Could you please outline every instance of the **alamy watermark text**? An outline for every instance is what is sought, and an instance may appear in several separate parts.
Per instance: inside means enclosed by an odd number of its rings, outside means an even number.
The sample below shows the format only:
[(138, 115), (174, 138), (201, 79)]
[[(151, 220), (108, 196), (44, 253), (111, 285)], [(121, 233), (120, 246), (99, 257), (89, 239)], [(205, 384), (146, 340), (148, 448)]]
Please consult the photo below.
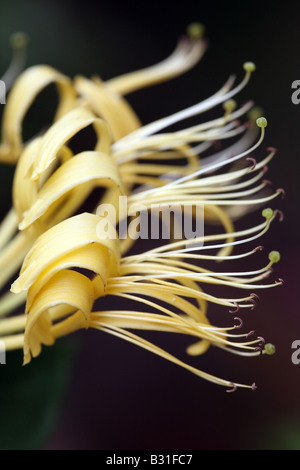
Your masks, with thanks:
[(99, 205), (97, 209), (97, 214), (99, 217), (99, 221), (97, 225), (97, 236), (101, 239), (125, 239), (129, 238), (133, 240), (140, 239), (148, 240), (169, 239), (180, 240), (184, 239), (188, 240), (195, 239), (199, 240), (199, 245), (202, 246), (201, 240), (204, 234), (204, 208), (203, 204), (198, 204), (193, 206), (178, 203), (170, 204), (156, 204), (148, 206), (141, 203), (128, 204), (127, 196), (120, 196), (117, 206), (108, 203)]

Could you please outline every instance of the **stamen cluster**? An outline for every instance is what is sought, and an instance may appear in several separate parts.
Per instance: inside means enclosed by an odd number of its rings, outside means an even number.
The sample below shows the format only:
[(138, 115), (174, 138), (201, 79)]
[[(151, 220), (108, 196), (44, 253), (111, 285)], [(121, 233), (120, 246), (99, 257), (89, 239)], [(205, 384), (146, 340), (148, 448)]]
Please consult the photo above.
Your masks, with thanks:
[[(24, 364), (41, 353), (43, 345), (52, 345), (57, 339), (80, 329), (95, 328), (126, 340), (181, 366), (207, 380), (225, 386), (230, 393), (240, 387), (256, 390), (256, 384), (247, 385), (214, 376), (182, 361), (132, 331), (136, 330), (175, 333), (191, 336), (193, 341), (186, 351), (191, 356), (201, 355), (213, 346), (244, 356), (272, 355), (275, 347), (253, 332), (243, 332), (243, 319), (239, 316), (229, 317), (227, 327), (212, 326), (209, 319), (210, 310), (216, 305), (224, 306), (231, 314), (254, 308), (258, 300), (256, 291), (282, 284), (282, 279), (266, 282), (281, 255), (276, 251), (270, 251), (268, 262), (255, 270), (243, 271), (231, 268), (241, 260), (256, 256), (263, 248), (255, 243), (266, 233), (277, 216), (282, 220), (282, 213), (265, 206), (284, 194), (282, 188), (272, 191), (269, 180), (263, 179), (277, 150), (268, 148), (264, 157), (254, 156), (263, 142), (267, 121), (264, 117), (248, 118), (249, 112), (255, 113), (252, 100), (240, 106), (234, 99), (247, 84), (256, 67), (251, 61), (244, 64), (244, 78), (234, 87), (234, 77), (230, 77), (221, 89), (207, 99), (188, 108), (144, 126), (125, 98), (128, 93), (173, 78), (190, 69), (200, 60), (206, 48), (206, 42), (201, 36), (201, 26), (194, 24), (189, 29), (190, 35), (182, 38), (169, 58), (154, 66), (103, 82), (100, 78), (68, 77), (48, 66), (35, 66), (24, 71), (16, 80), (9, 94), (3, 117), (0, 157), (2, 162), (16, 165), (12, 191), (14, 205), (0, 227), (0, 284), (2, 289), (11, 280), (11, 290), (0, 298), (0, 337), (8, 349), (24, 348)], [(203, 218), (204, 233), (189, 239), (176, 239), (171, 229), (169, 240), (160, 240), (159, 246), (146, 249), (137, 237), (99, 237), (99, 223), (110, 222), (97, 208), (110, 203), (116, 215), (115, 228), (121, 225), (125, 218), (134, 219), (136, 228), (142, 223), (142, 214), (149, 215), (151, 210), (174, 206), (187, 210), (192, 219)], [(40, 92), (51, 83), (56, 84), (59, 96), (56, 114), (48, 129), (24, 143), (22, 132), (23, 119)], [(78, 153), (72, 146), (72, 139), (88, 128), (92, 128), (95, 135), (95, 147)], [(101, 310), (101, 299), (104, 295), (134, 301), (135, 309)], [(254, 226), (239, 230), (234, 227), (237, 220), (259, 207), (263, 217)], [(101, 195), (89, 210), (81, 209), (95, 190)], [(221, 110), (217, 118), (206, 121), (198, 117), (212, 109)], [(119, 201), (125, 196), (132, 211), (123, 213)], [(184, 127), (184, 122), (197, 115), (200, 123)], [(228, 291), (228, 297), (218, 297), (217, 289), (224, 285)], [(8, 316), (25, 303), (25, 313)], [(24, 60), (18, 41), (17, 66)], [(167, 130), (175, 123), (180, 129), (175, 131)], [(200, 216), (196, 209), (199, 205), (204, 209)], [(132, 254), (129, 249), (134, 245), (136, 253)], [(221, 150), (214, 150), (217, 142)], [(239, 289), (247, 293), (237, 295)]]

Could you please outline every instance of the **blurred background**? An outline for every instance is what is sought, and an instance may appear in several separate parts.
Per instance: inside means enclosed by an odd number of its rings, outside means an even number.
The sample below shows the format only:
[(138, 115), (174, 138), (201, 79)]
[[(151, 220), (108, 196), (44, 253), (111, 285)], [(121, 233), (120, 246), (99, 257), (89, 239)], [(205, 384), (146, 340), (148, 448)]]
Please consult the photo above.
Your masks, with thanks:
[[(252, 99), (263, 108), (268, 124), (264, 145), (277, 147), (278, 152), (270, 167), (268, 175), (276, 187), (284, 187), (287, 198), (274, 204), (286, 215), (283, 223), (276, 222), (263, 241), (266, 251), (280, 250), (281, 260), (276, 267), (276, 275), (285, 280), (285, 286), (263, 292), (258, 308), (243, 317), (246, 329), (253, 329), (276, 345), (276, 356), (251, 359), (241, 358), (210, 349), (207, 354), (192, 361), (199, 368), (231, 380), (248, 383), (256, 382), (259, 388), (255, 393), (243, 390), (228, 395), (223, 388), (206, 382), (152, 354), (100, 332), (90, 331), (58, 342), (54, 348), (48, 349), (28, 367), (22, 369), (22, 353), (7, 356), (7, 365), (0, 367), (0, 449), (68, 449), (127, 450), (158, 449), (162, 450), (247, 449), (300, 449), (300, 367), (291, 363), (292, 342), (300, 338), (299, 293), (297, 268), (300, 260), (299, 235), (300, 105), (294, 105), (291, 100), (293, 80), (299, 80), (300, 19), (296, 13), (297, 2), (260, 2), (212, 1), (157, 2), (99, 1), (92, 2), (20, 0), (0, 0), (0, 65), (3, 73), (10, 60), (9, 36), (15, 31), (24, 30), (29, 36), (27, 65), (49, 64), (69, 76), (98, 74), (103, 80), (156, 63), (170, 54), (189, 23), (199, 21), (205, 25), (209, 46), (205, 56), (197, 66), (181, 78), (132, 94), (128, 98), (142, 121), (146, 123), (191, 105), (215, 92), (233, 72), (242, 79), (244, 62), (250, 60), (256, 62), (257, 70), (240, 99)], [(0, 206), (3, 216), (11, 201), (10, 190), (13, 168), (1, 166)], [(179, 356), (187, 344), (185, 339), (169, 338), (164, 343)]]

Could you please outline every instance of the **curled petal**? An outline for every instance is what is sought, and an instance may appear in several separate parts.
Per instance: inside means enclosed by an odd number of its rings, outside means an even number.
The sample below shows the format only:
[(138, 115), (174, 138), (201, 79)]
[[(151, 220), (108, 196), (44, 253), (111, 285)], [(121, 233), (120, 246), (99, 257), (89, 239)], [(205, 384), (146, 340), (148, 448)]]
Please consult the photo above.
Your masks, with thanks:
[(78, 92), (79, 96), (87, 102), (91, 110), (98, 116), (105, 120), (110, 130), (112, 138), (115, 141), (121, 138), (140, 127), (140, 122), (137, 116), (125, 99), (108, 85), (97, 78), (90, 80), (80, 76), (75, 78), (74, 85), (75, 90)]
[[(76, 95), (70, 79), (51, 67), (42, 65), (44, 66), (35, 66), (28, 69), (16, 80), (15, 84), (10, 93), (4, 110), (2, 131), (3, 139), (1, 147), (7, 150), (6, 162), (15, 163), (18, 159), (20, 154), (23, 149), (22, 132), (22, 124), (26, 114), (33, 102), (42, 90), (52, 83), (56, 84), (59, 94), (59, 103), (54, 120), (58, 119), (75, 106)], [(0, 157), (2, 156), (0, 151)]]
[[(26, 212), (22, 221), (19, 226), (20, 230), (24, 230), (42, 216), (49, 211), (53, 205), (58, 203), (60, 199), (64, 198), (68, 199), (62, 206), (63, 213), (62, 219), (72, 215), (73, 211), (83, 203), (87, 192), (89, 193), (97, 186), (109, 188), (113, 188), (117, 191), (118, 195), (122, 192), (121, 188), (122, 184), (117, 166), (109, 155), (98, 152), (88, 151), (90, 152), (83, 152), (68, 160), (59, 168), (55, 172), (42, 187), (31, 206)], [(48, 217), (53, 225), (58, 222), (59, 210), (55, 210), (54, 217)], [(69, 213), (66, 213), (66, 203), (69, 205)], [(74, 191), (77, 187), (79, 191)], [(71, 203), (70, 198), (72, 199), (73, 203)], [(81, 192), (82, 197), (79, 197)]]
[(28, 289), (47, 268), (47, 267), (72, 251), (93, 243), (98, 243), (101, 245), (106, 246), (111, 254), (111, 260), (110, 262), (113, 272), (116, 272), (119, 263), (118, 240), (110, 239), (103, 240), (98, 238), (97, 228), (100, 218), (93, 214), (84, 213), (77, 216), (72, 217), (62, 222), (51, 228), (39, 237), (25, 258), (19, 277), (11, 286), (11, 290), (16, 293)]
[(93, 126), (97, 135), (97, 141), (95, 151), (107, 154), (110, 154), (110, 136), (107, 126), (102, 119), (97, 118), (93, 113), (83, 108), (76, 108), (66, 114), (53, 125), (51, 126), (42, 139), (39, 151), (35, 155), (32, 167), (32, 172), (31, 177), (36, 181), (41, 176), (58, 156), (59, 151), (63, 148), (66, 143), (80, 131), (91, 125)]
[(79, 315), (80, 322), (78, 325), (78, 314), (72, 327), (74, 332), (81, 327), (87, 326), (89, 315), (94, 300), (92, 284), (86, 277), (74, 271), (69, 270), (67, 271), (61, 271), (55, 275), (39, 293), (39, 294), (33, 301), (29, 312), (27, 318), (24, 337), (24, 364), (30, 362), (31, 356), (37, 356), (40, 352), (42, 344), (53, 344), (55, 336), (52, 331), (52, 323), (49, 309), (61, 304), (68, 305), (72, 310), (82, 312)]

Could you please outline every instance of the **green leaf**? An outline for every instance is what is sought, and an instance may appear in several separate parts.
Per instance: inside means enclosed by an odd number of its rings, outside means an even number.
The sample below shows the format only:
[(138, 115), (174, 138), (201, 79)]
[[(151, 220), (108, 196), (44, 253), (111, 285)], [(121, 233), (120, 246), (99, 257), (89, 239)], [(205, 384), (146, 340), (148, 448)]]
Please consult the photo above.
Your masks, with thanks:
[(50, 348), (44, 347), (40, 356), (32, 360), (29, 365), (22, 367), (22, 351), (6, 353), (6, 364), (0, 365), (0, 450), (34, 450), (40, 448), (54, 429), (70, 378), (72, 359), (76, 350), (73, 342), (65, 340)]

